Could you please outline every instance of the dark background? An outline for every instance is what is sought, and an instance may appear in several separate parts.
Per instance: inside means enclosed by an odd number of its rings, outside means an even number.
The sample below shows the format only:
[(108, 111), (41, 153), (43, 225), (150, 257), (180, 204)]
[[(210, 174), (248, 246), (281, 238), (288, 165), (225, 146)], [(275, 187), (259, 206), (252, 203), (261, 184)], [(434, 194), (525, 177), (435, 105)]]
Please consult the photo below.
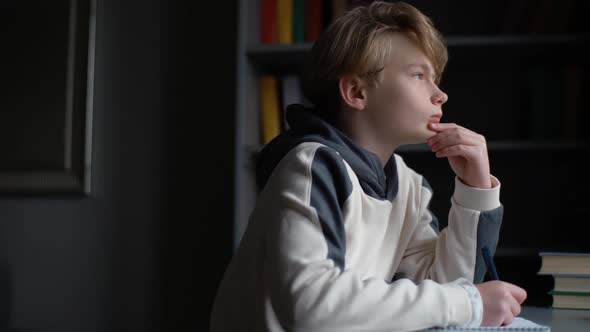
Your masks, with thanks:
[[(235, 74), (236, 1), (194, 2), (147, 0), (138, 1), (98, 0), (97, 19), (91, 192), (88, 196), (73, 194), (3, 194), (0, 198), (0, 330), (11, 328), (36, 331), (113, 331), (206, 330), (210, 305), (217, 283), (231, 252), (233, 133)], [(7, 115), (25, 111), (47, 111), (53, 105), (40, 99), (37, 81), (22, 81), (25, 73), (34, 73), (34, 68), (53, 55), (43, 48), (62, 47), (59, 35), (40, 40), (27, 39), (27, 31), (19, 29), (29, 21), (37, 35), (50, 34), (54, 23), (41, 32), (43, 24), (29, 14), (9, 20), (19, 26), (3, 29), (2, 57), (0, 123), (3, 161), (11, 158), (19, 139), (11, 135), (24, 131), (10, 129), (20, 125)], [(39, 1), (30, 3), (31, 8), (48, 7), (55, 9), (64, 5)], [(56, 10), (39, 14), (50, 22)], [(61, 76), (52, 77), (39, 75), (60, 84)], [(19, 14), (3, 11), (2, 18)]]

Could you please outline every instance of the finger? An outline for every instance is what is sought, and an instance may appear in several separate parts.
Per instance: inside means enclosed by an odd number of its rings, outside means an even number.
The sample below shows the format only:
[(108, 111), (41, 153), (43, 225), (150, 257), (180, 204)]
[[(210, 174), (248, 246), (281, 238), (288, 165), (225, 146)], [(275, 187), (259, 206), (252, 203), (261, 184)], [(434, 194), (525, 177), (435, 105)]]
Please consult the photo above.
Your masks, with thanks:
[(430, 123), (429, 126), (432, 130), (439, 132), (453, 128), (462, 127), (454, 123)]
[(506, 305), (508, 306), (505, 311), (503, 320), (501, 325), (510, 325), (513, 321), (515, 316), (516, 316), (521, 313), (520, 312), (520, 306), (516, 301), (511, 295), (507, 295), (507, 301)]
[(520, 305), (514, 297), (510, 297), (509, 301), (510, 307), (511, 312), (513, 317), (518, 316), (521, 312), (521, 307)]
[(501, 325), (504, 326), (510, 325), (513, 322), (514, 318), (515, 317), (508, 315), (510, 316), (506, 317)]
[(517, 286), (512, 284), (508, 284), (509, 289), (512, 295), (519, 304), (522, 304), (525, 300), (527, 297), (527, 292), (523, 289)]
[(472, 131), (462, 127), (457, 127), (455, 128), (449, 129), (438, 133), (428, 139), (427, 143), (431, 145), (435, 144), (449, 137), (459, 137), (463, 136), (466, 137), (470, 137), (479, 142), (485, 142), (485, 138), (483, 136), (476, 133)]
[(464, 144), (463, 145), (477, 146), (481, 146), (485, 144), (485, 140), (482, 140), (480, 135), (474, 133), (462, 131), (456, 131), (451, 131), (440, 133), (441, 137), (438, 137), (437, 140), (433, 140), (430, 144), (432, 151), (437, 151), (449, 146)]
[(476, 154), (475, 150), (476, 148), (472, 146), (464, 145), (455, 145), (453, 146), (447, 147), (440, 150), (435, 153), (436, 157), (440, 158), (445, 157), (462, 156), (468, 159), (472, 159)]

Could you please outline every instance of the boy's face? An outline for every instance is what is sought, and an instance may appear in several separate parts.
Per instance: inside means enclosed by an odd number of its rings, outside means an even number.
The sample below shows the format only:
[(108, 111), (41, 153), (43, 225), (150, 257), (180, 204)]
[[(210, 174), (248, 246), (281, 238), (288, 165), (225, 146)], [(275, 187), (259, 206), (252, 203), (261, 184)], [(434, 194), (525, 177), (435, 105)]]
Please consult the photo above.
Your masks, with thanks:
[(434, 71), (431, 63), (422, 51), (408, 38), (401, 34), (396, 34), (391, 38), (394, 48), (391, 59), (382, 72), (380, 81), (376, 85), (367, 88), (367, 98), (366, 111), (379, 135), (398, 144), (407, 144), (422, 143), (435, 134), (428, 127), (428, 123), (439, 122), (442, 111), (441, 107), (448, 99), (447, 95), (438, 88), (434, 81)]

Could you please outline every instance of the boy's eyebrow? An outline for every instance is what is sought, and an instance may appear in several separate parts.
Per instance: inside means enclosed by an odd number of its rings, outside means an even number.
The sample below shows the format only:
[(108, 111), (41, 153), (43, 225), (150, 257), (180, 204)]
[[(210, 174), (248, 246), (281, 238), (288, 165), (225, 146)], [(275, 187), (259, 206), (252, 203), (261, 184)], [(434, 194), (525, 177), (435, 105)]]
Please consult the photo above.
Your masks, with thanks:
[(421, 62), (417, 63), (411, 63), (406, 65), (405, 68), (417, 67), (421, 67), (431, 72), (433, 72), (433, 71), (432, 67), (428, 64), (426, 63)]
[(411, 63), (406, 65), (405, 68), (419, 67), (425, 70), (429, 76), (431, 76), (432, 81), (436, 81), (436, 75), (433, 68), (432, 67), (429, 63), (422, 62), (418, 62), (416, 63)]

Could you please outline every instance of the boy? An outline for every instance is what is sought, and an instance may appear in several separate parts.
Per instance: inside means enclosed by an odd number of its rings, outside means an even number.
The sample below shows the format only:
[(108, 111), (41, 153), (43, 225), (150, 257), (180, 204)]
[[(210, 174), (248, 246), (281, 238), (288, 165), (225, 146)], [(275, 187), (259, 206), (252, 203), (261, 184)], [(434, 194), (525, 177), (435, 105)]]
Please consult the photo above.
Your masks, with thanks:
[[(268, 144), (261, 153), (257, 166), (257, 180), (261, 191), (242, 241), (221, 283), (213, 309), (211, 331), (413, 331), (435, 326), (471, 326), (508, 324), (519, 312), (527, 292), (516, 286), (498, 281), (481, 283), (486, 270), (480, 252), (482, 246), (496, 247), (503, 210), (499, 200), (500, 182), (490, 174), (485, 137), (457, 125), (441, 123), (442, 107), (448, 96), (437, 87), (447, 60), (447, 50), (428, 18), (410, 5), (375, 2), (367, 7), (355, 8), (333, 23), (313, 46), (303, 80), (304, 93), (315, 107), (290, 106), (287, 113), (290, 129)], [(433, 192), (426, 180), (407, 166), (394, 151), (399, 145), (426, 142), (438, 158), (447, 158), (456, 175), (448, 226), (439, 233), (437, 220), (427, 208)]]

